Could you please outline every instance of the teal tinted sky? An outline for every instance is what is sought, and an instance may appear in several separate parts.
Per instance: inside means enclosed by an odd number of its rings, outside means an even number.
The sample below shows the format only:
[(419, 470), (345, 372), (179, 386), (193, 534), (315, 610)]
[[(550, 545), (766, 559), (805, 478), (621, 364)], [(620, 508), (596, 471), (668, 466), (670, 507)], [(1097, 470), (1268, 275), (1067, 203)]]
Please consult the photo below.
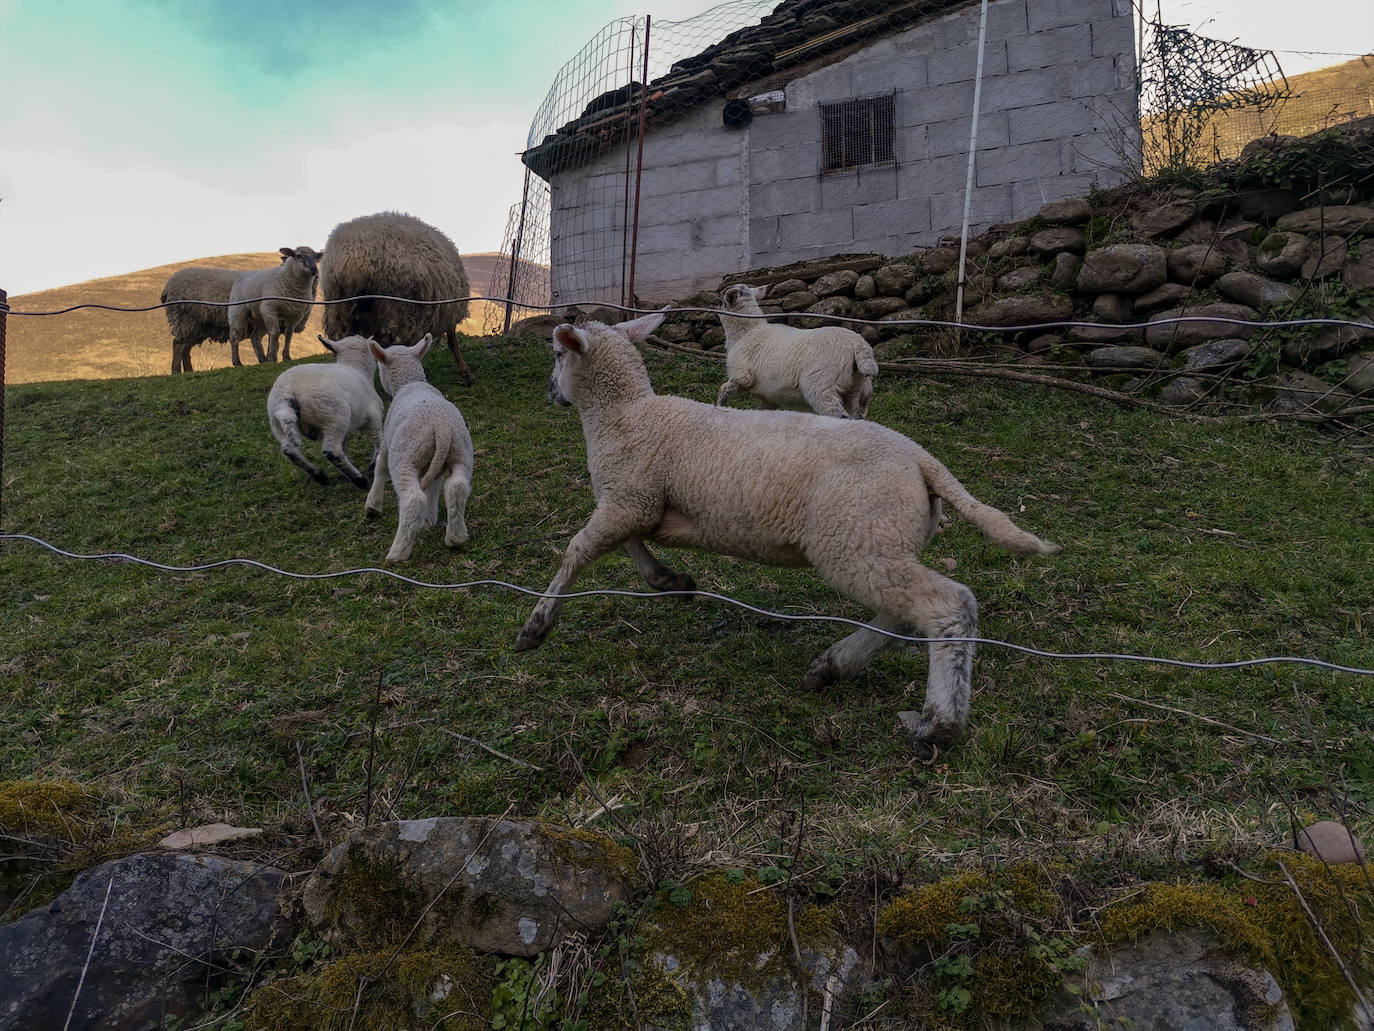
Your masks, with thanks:
[[(345, 218), (383, 209), (406, 210), (445, 229), (464, 253), (499, 249), (509, 207), (519, 199), (523, 172), (518, 160), (531, 120), (559, 70), (612, 18), (649, 12), (660, 25), (713, 7), (711, 0), (658, 0), (639, 9), (592, 0), (389, 0), (0, 0), (0, 286), (15, 294), (176, 261), (306, 243), (320, 248), (331, 227)], [(1166, 20), (1258, 47), (1348, 52), (1374, 47), (1374, 6), (1365, 0), (1306, 0), (1297, 18), (1292, 3), (1275, 1), (1171, 0), (1163, 6)], [(1284, 53), (1289, 72), (1342, 60)]]

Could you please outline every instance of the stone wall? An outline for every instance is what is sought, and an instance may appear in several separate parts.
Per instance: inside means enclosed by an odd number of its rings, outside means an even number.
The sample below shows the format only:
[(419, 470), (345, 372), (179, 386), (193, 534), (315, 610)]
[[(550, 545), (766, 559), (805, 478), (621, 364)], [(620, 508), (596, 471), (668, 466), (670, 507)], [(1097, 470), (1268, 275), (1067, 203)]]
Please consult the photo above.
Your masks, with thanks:
[[(997, 226), (969, 242), (964, 322), (1004, 330), (965, 335), (962, 346), (975, 352), (994, 350), (1024, 366), (1056, 365), (1062, 374), (1103, 378), (1181, 405), (1216, 396), (1218, 376), (1230, 372), (1234, 383), (1267, 385), (1283, 405), (1338, 411), (1374, 391), (1374, 330), (1339, 325), (1264, 330), (1247, 323), (1312, 316), (1374, 322), (1374, 183), (1365, 175), (1362, 185), (1306, 197), (1297, 189), (1128, 188), (1043, 205), (1032, 219)], [(875, 254), (852, 255), (728, 275), (715, 288), (734, 282), (769, 285), (765, 313), (807, 312), (793, 324), (819, 326), (824, 315), (871, 321), (854, 325), (883, 355), (948, 356), (952, 336), (945, 330), (885, 325), (896, 320), (953, 319), (959, 245), (951, 241), (896, 260)], [(722, 346), (724, 335), (716, 315), (699, 311), (670, 317), (658, 334), (670, 342), (709, 350)], [(680, 305), (716, 306), (714, 290), (679, 299)], [(1066, 320), (1085, 324), (1066, 327), (1036, 325)]]

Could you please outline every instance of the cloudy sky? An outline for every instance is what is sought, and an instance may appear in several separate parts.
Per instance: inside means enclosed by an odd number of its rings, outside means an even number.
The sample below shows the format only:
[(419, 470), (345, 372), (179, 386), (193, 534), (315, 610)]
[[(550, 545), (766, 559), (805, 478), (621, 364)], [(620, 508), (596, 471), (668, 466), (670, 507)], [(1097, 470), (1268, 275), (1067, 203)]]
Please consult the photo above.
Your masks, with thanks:
[[(320, 248), (334, 223), (382, 208), (406, 210), (445, 229), (464, 253), (499, 249), (509, 207), (519, 199), (523, 170), (516, 157), (557, 70), (614, 17), (649, 12), (658, 24), (681, 20), (713, 6), (710, 0), (655, 0), (639, 9), (593, 0), (226, 0), (0, 0), (0, 285), (13, 295), (181, 260), (306, 243)], [(1256, 47), (1347, 53), (1374, 48), (1374, 7), (1365, 0), (1251, 0), (1166, 0), (1164, 20)], [(1286, 72), (1336, 62), (1344, 58), (1280, 54)]]

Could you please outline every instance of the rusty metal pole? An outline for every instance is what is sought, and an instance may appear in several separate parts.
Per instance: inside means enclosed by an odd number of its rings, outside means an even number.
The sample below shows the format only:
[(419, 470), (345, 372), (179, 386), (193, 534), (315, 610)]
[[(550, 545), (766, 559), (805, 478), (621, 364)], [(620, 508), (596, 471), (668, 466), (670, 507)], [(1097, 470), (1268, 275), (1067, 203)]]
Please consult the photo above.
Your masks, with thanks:
[(651, 16), (646, 15), (645, 20), (643, 75), (638, 130), (638, 151), (635, 181), (633, 220), (630, 266), (627, 295), (627, 304), (637, 307), (637, 299), (634, 292), (637, 255), (638, 229), (640, 206), (640, 190), (642, 178), (644, 141), (647, 101), (649, 89), (649, 63)]
[(531, 171), (527, 166), (525, 176), (520, 215), (509, 267), (507, 286), (507, 298), (502, 335), (508, 335), (511, 325), (513, 304), (516, 296), (516, 286), (523, 241), (523, 235), (527, 213)]
[[(634, 69), (637, 31), (632, 22), (630, 37), (629, 54), (626, 71), (630, 92), (626, 102), (624, 181), (622, 208), (622, 252), (620, 276), (620, 302), (622, 306), (628, 304), (629, 279), (628, 268), (631, 230), (630, 221), (630, 201), (631, 155), (635, 138), (635, 118), (629, 100), (632, 96), (634, 80)], [(641, 102), (646, 84), (641, 83)]]
[(4, 433), (5, 395), (7, 388), (6, 371), (6, 342), (8, 305), (7, 300), (7, 292), (0, 288), (0, 519), (3, 513), (4, 451)]

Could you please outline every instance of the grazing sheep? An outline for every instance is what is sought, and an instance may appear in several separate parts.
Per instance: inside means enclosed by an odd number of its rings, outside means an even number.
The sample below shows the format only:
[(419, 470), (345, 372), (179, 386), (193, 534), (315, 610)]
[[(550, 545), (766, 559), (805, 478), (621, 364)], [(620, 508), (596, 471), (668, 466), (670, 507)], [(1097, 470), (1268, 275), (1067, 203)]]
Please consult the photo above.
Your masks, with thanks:
[[(290, 361), (289, 350), (292, 334), (303, 329), (309, 317), (319, 277), (319, 262), (324, 256), (306, 245), (294, 248), (283, 247), (278, 250), (284, 260), (275, 268), (242, 273), (233, 285), (228, 312), (230, 338), (235, 350), (233, 364), (238, 365), (237, 348), (239, 340), (249, 339), (259, 362), (277, 362), (278, 340), (284, 337), (282, 360)], [(260, 342), (265, 333), (269, 340), (265, 356)]]
[(464, 509), (470, 493), (474, 457), (472, 441), (461, 412), (427, 381), (421, 360), (433, 343), (433, 336), (427, 333), (421, 341), (411, 347), (370, 345), (384, 390), (393, 398), (385, 419), (374, 479), (365, 504), (368, 517), (381, 516), (388, 471), (398, 498), (398, 529), (385, 561), (401, 563), (410, 557), (418, 530), (437, 523), (441, 486), (447, 515), (445, 542), (449, 547), (458, 547), (468, 540)]
[(870, 345), (856, 332), (837, 326), (803, 329), (742, 316), (762, 316), (758, 302), (768, 289), (737, 284), (727, 288), (720, 297), (721, 307), (738, 314), (719, 314), (725, 333), (727, 379), (720, 389), (716, 403), (720, 407), (739, 389), (758, 396), (765, 408), (803, 404), (822, 415), (863, 419), (873, 392), (872, 380), (879, 370)]
[(429, 333), (436, 339), (445, 336), (463, 382), (472, 385), (474, 379), (462, 356), (455, 327), (467, 316), (470, 285), (461, 257), (451, 240), (437, 229), (405, 213), (385, 212), (353, 219), (335, 226), (326, 243), (326, 257), (321, 269), (323, 298), (327, 301), (377, 294), (429, 302), (448, 300), (443, 304), (413, 304), (395, 300), (367, 299), (328, 304), (324, 314), (325, 333), (333, 337), (351, 333), (372, 336), (385, 346), (406, 344)]
[[(266, 403), (271, 431), (280, 444), (282, 454), (322, 485), (330, 482), (329, 476), (306, 458), (302, 450), (301, 434), (313, 440), (321, 437), (323, 456), (360, 489), (367, 489), (372, 482), (383, 421), (383, 406), (373, 384), (375, 362), (369, 348), (372, 341), (356, 335), (335, 341), (319, 336), (321, 343), (337, 356), (335, 362), (297, 365), (282, 372), (275, 380)], [(365, 476), (350, 461), (345, 447), (348, 436), (364, 427), (373, 440), (373, 457)]]
[[(1020, 529), (1004, 513), (975, 499), (943, 464), (906, 437), (875, 423), (826, 419), (809, 413), (732, 410), (654, 393), (642, 359), (633, 345), (658, 327), (661, 312), (611, 327), (596, 323), (556, 328), (549, 394), (553, 402), (577, 407), (582, 422), (596, 507), (565, 553), (560, 569), (519, 633), (516, 650), (538, 647), (554, 627), (564, 595), (586, 564), (622, 546), (652, 588), (694, 591), (691, 579), (664, 566), (647, 551), (644, 541), (727, 554), (773, 565), (814, 567), (832, 587), (877, 611), (872, 624), (888, 631), (930, 637), (970, 638), (977, 632), (977, 605), (972, 591), (921, 564), (916, 557), (936, 531), (943, 497), (995, 543), (1018, 554), (1054, 554), (1060, 548)], [(960, 736), (967, 723), (973, 643), (931, 643), (926, 701), (920, 717), (909, 724), (913, 747), (925, 753)], [(835, 683), (860, 671), (874, 656), (898, 643), (880, 632), (863, 628), (833, 645), (812, 662), (804, 683), (809, 690)]]
[[(235, 280), (243, 274), (242, 270), (193, 266), (179, 269), (170, 276), (161, 293), (161, 302), (167, 306), (164, 311), (172, 338), (172, 373), (191, 372), (190, 349), (205, 340), (228, 343), (230, 335), (226, 306)], [(240, 365), (237, 342), (232, 344), (232, 356), (235, 365)], [(194, 304), (174, 303), (192, 300), (218, 302), (213, 304)]]

